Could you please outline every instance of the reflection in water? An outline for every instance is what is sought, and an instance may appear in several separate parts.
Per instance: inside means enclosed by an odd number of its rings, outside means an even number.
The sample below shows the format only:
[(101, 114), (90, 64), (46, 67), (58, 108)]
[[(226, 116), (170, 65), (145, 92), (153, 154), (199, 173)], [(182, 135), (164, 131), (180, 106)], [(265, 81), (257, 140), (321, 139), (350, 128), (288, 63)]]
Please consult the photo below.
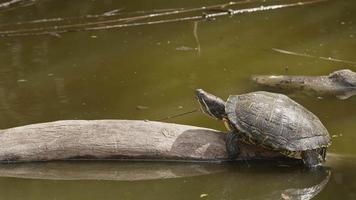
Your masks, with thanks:
[[(292, 188), (284, 190), (280, 192), (275, 192), (278, 194), (280, 194), (280, 199), (287, 200), (309, 200), (311, 199), (321, 192), (325, 187), (329, 181), (330, 179), (331, 171), (327, 170), (328, 171), (323, 171), (327, 173), (326, 174), (325, 178), (319, 183), (315, 185), (309, 186), (311, 187), (299, 188)], [(267, 199), (278, 199), (276, 198), (264, 198)], [(318, 173), (320, 172), (316, 172), (314, 173)]]
[(68, 97), (66, 93), (65, 86), (65, 82), (63, 78), (55, 78), (54, 80), (56, 89), (56, 93), (60, 103), (64, 103), (62, 104), (68, 103)]
[(0, 111), (5, 118), (13, 120), (17, 122), (22, 121), (24, 120), (24, 116), (14, 110), (13, 105), (15, 103), (16, 99), (9, 97), (11, 98), (7, 97), (12, 95), (10, 94), (6, 94), (5, 89), (4, 87), (0, 85)]
[[(277, 199), (288, 200), (307, 200), (311, 199), (320, 193), (325, 187), (330, 180), (331, 172), (329, 169), (325, 168), (317, 169), (319, 170), (306, 171), (299, 169), (289, 169), (277, 168), (272, 169), (267, 166), (260, 166), (254, 169), (243, 169), (239, 174), (228, 179), (224, 186), (222, 196), (226, 199), (234, 199), (234, 197), (240, 197), (237, 199), (252, 200), (273, 200)], [(261, 168), (265, 168), (265, 172), (261, 173)]]
[[(60, 38), (47, 35), (17, 38), (1, 37), (0, 47), (0, 129), (38, 122), (52, 121), (60, 119), (101, 119), (105, 118), (120, 119), (154, 119), (197, 108), (193, 95), (194, 89), (203, 87), (217, 92), (219, 96), (225, 97), (229, 94), (240, 94), (256, 90), (249, 81), (251, 74), (277, 74), (314, 76), (345, 68), (355, 71), (355, 65), (350, 64), (273, 52), (272, 47), (317, 56), (322, 55), (355, 61), (356, 1), (348, 0), (330, 1), (323, 3), (284, 9), (218, 18), (214, 21), (200, 21), (196, 31), (202, 50), (200, 56), (194, 51), (176, 51), (177, 47), (197, 47), (197, 42), (193, 36), (194, 26), (193, 22), (167, 23), (159, 25), (139, 26), (109, 31), (80, 32), (64, 34)], [(283, 191), (293, 188), (309, 188), (323, 182), (311, 174), (278, 168), (274, 170), (264, 167), (255, 170), (224, 166), (221, 172), (204, 174), (200, 176), (136, 181), (98, 181), (93, 179), (84, 181), (76, 180), (69, 181), (59, 180), (11, 178), (5, 177), (0, 178), (1, 199), (34, 199), (141, 199), (199, 199), (200, 195), (206, 193), (209, 199), (261, 199), (269, 197), (279, 199)], [(2, 23), (1, 30), (95, 22), (133, 16), (174, 11), (166, 8), (199, 8), (209, 4), (205, 1), (170, 1), (158, 0), (154, 3), (145, 3), (141, 0), (123, 1), (102, 0), (98, 1), (37, 1), (31, 6), (4, 12), (0, 9), (0, 19)], [(354, 96), (342, 101), (327, 98), (317, 99), (302, 95), (296, 95), (292, 97), (317, 115), (324, 123), (331, 135), (343, 135), (334, 139), (329, 152), (348, 154), (356, 154), (354, 129), (355, 131), (356, 101)], [(348, 157), (336, 159), (328, 158), (327, 164), (332, 168), (332, 175), (326, 188), (313, 199), (356, 199), (356, 160)], [(224, 130), (220, 123), (213, 121), (197, 113), (178, 118), (172, 118), (169, 122), (194, 125)], [(101, 165), (87, 177), (106, 171), (111, 176), (110, 170)], [(267, 0), (264, 4), (292, 3), (296, 0), (283, 1)], [(237, 8), (260, 7), (260, 3), (242, 5)], [(108, 10), (124, 9), (113, 15), (104, 15)], [(214, 0), (208, 5), (220, 5), (227, 2)], [(136, 110), (137, 105), (149, 106), (148, 110)], [(38, 173), (50, 173), (55, 171), (48, 168)], [(39, 19), (49, 20), (43, 23), (32, 23)], [(98, 20), (87, 17), (96, 14)], [(203, 9), (192, 15), (201, 15)], [(32, 168), (34, 173), (41, 167)], [(74, 173), (80, 175), (81, 169)], [(58, 16), (63, 20), (55, 21)]]
[(23, 60), (24, 52), (23, 45), (21, 41), (20, 40), (16, 40), (11, 44), (10, 48), (11, 58), (11, 64), (13, 68), (14, 72), (16, 72), (17, 77), (16, 77), (18, 82), (21, 81), (26, 81), (25, 76)]
[(97, 161), (91, 162), (79, 161), (77, 162), (61, 162), (39, 163), (22, 163), (10, 165), (0, 165), (0, 177), (8, 177), (32, 179), (61, 180), (105, 180), (128, 181), (149, 180), (175, 178), (198, 176), (222, 172), (227, 170), (217, 165), (209, 164), (174, 163), (167, 163), (149, 162), (145, 163), (129, 162), (119, 162)]
[(31, 56), (33, 64), (38, 65), (45, 67), (48, 66), (49, 62), (49, 49), (50, 47), (49, 40), (48, 38), (44, 38), (36, 44), (34, 46), (33, 44), (32, 53), (31, 51), (32, 55)]
[[(215, 199), (242, 199), (257, 200), (261, 199), (308, 200), (312, 198), (322, 191), (330, 179), (330, 170), (324, 168), (313, 171), (305, 171), (300, 169), (286, 168), (277, 168), (261, 163), (257, 165), (253, 164), (248, 167), (244, 165), (195, 164), (187, 163), (164, 163), (150, 162), (146, 163), (128, 162), (56, 162), (52, 163), (29, 163), (9, 165), (0, 165), (0, 193), (8, 195), (7, 187), (3, 183), (9, 182), (16, 185), (22, 182), (24, 187), (32, 182), (26, 181), (18, 181), (15, 179), (6, 179), (5, 177), (21, 178), (22, 180), (33, 179), (37, 185), (44, 190), (51, 191), (57, 194), (56, 198), (65, 199), (67, 194), (59, 193), (55, 185), (62, 185), (60, 181), (53, 185), (47, 182), (51, 180), (63, 181), (70, 180), (74, 182), (66, 182), (70, 185), (74, 185), (76, 181), (85, 180), (91, 180), (95, 182), (80, 182), (81, 189), (74, 194), (77, 198), (81, 198), (85, 196), (81, 191), (96, 185), (96, 191), (102, 191), (107, 185), (97, 180), (117, 181), (110, 184), (116, 186), (111, 189), (123, 192), (126, 190), (135, 188), (135, 192), (128, 195), (129, 199), (140, 199), (144, 198), (148, 191), (152, 190), (157, 199), (182, 199), (182, 197), (187, 197), (191, 198), (196, 197), (201, 193), (208, 193), (209, 197)], [(180, 194), (175, 197), (168, 198), (172, 192), (189, 191), (194, 190), (185, 194)], [(261, 169), (265, 169), (265, 172), (261, 173)], [(108, 199), (115, 199), (114, 195)], [(89, 193), (96, 192), (88, 190)]]

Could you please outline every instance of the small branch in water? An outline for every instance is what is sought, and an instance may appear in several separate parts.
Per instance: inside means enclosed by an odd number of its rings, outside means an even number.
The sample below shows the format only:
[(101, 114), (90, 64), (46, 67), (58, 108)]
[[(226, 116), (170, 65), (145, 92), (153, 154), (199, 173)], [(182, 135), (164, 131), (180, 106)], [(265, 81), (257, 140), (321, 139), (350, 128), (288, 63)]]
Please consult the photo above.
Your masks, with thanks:
[(340, 59), (329, 57), (317, 56), (304, 53), (300, 53), (284, 50), (282, 49), (272, 48), (272, 50), (281, 53), (291, 55), (305, 57), (310, 58), (314, 58), (324, 60), (335, 62), (338, 62), (348, 64), (356, 65), (356, 62), (354, 61), (352, 61)]
[[(38, 35), (44, 35), (40, 33), (43, 31), (44, 34), (48, 34), (50, 32), (62, 33), (67, 32), (82, 31), (86, 31), (85, 27), (86, 28), (92, 26), (105, 25), (103, 26), (98, 26), (104, 29), (109, 26), (104, 24), (111, 24), (116, 23), (129, 22), (157, 17), (167, 16), (192, 12), (218, 8), (225, 7), (231, 5), (246, 3), (250, 3), (252, 0), (245, 0), (247, 1), (236, 2), (232, 2), (204, 7), (194, 8), (183, 9), (179, 9), (167, 11), (152, 13), (137, 16), (106, 20), (76, 24), (61, 25), (49, 27), (30, 28), (26, 29), (20, 29), (5, 31), (0, 31), (0, 36), (15, 36)], [(44, 19), (43, 21), (39, 20), (35, 23), (45, 23), (49, 20), (58, 21), (62, 21), (61, 18), (48, 19), (48, 20)], [(144, 23), (149, 23), (148, 21)]]
[(162, 121), (175, 118), (178, 117), (184, 116), (185, 115), (194, 113), (198, 111), (199, 111), (199, 109), (196, 109), (182, 113), (177, 114), (162, 118), (161, 118), (153, 121)]
[(7, 2), (5, 2), (0, 4), (0, 8), (2, 9), (3, 8), (7, 8), (15, 4), (23, 2), (25, 0), (11, 0)]
[(195, 21), (194, 23), (193, 34), (197, 45), (196, 49), (198, 53), (198, 56), (202, 55), (201, 54), (201, 48), (200, 43), (197, 32), (198, 26), (199, 21)]
[(216, 8), (224, 8), (227, 6), (253, 2), (253, 0), (247, 0), (245, 1), (233, 2), (205, 7), (185, 9), (186, 10), (177, 10), (159, 13), (122, 18), (101, 21), (78, 24), (60, 25), (48, 27), (44, 27), (24, 29), (10, 30), (4, 31), (0, 31), (0, 36), (4, 37), (15, 36), (48, 35), (55, 33), (62, 33), (83, 31), (104, 30), (113, 29), (137, 26), (159, 24), (169, 23), (176, 22), (191, 21), (204, 20), (222, 16), (239, 14), (256, 12), (279, 9), (283, 8), (301, 6), (305, 5), (318, 3), (323, 2), (328, 0), (317, 0), (311, 1), (277, 5), (262, 6), (250, 8), (242, 9), (235, 9), (237, 10), (230, 9), (227, 11), (223, 11), (215, 13), (207, 14), (203, 14), (194, 16), (180, 17), (150, 21), (138, 22), (131, 22), (133, 21), (142, 20), (146, 20), (152, 18), (187, 13), (198, 11), (209, 10)]
[(146, 11), (142, 11), (122, 12), (125, 8), (119, 8), (121, 9), (116, 9), (105, 12), (101, 14), (88, 14), (83, 16), (73, 17), (66, 17), (48, 18), (25, 21), (22, 21), (14, 23), (8, 23), (0, 24), (0, 27), (12, 26), (25, 25), (32, 25), (36, 24), (43, 25), (47, 23), (61, 22), (65, 21), (82, 20), (84, 19), (87, 20), (93, 19), (94, 20), (101, 18), (105, 18), (112, 17), (120, 15), (124, 15), (143, 14), (153, 14), (162, 12), (166, 12), (176, 10), (184, 10), (184, 8), (172, 9), (174, 8), (166, 9), (159, 9)]
[(42, 19), (31, 20), (27, 21), (22, 21), (14, 23), (8, 23), (0, 24), (0, 27), (13, 26), (26, 25), (43, 24), (50, 23), (68, 21), (77, 20), (88, 19), (86, 20), (92, 19), (96, 19), (100, 18), (117, 16), (123, 14), (120, 12), (124, 9), (114, 9), (116, 10), (111, 10), (103, 13), (101, 14), (92, 14), (76, 17), (62, 17)]
[(16, 8), (27, 6), (33, 5), (34, 4), (36, 0), (11, 0), (6, 2), (0, 3), (0, 11), (5, 11), (12, 10)]
[(231, 9), (223, 12), (214, 13), (205, 15), (205, 18), (213, 18), (221, 16), (229, 15), (233, 15), (246, 13), (250, 13), (264, 11), (279, 9), (284, 8), (300, 6), (328, 1), (329, 0), (315, 0), (313, 1), (299, 2), (287, 4), (270, 5), (266, 6), (262, 6), (251, 8), (242, 9), (232, 10)]

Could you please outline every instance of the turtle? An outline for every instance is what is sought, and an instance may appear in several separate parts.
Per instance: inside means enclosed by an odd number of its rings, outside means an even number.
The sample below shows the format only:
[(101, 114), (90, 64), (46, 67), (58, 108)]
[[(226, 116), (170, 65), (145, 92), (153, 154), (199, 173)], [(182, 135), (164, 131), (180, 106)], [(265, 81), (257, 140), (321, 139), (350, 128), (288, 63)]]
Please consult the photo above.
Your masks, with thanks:
[(328, 147), (331, 143), (331, 139), (327, 130), (317, 116), (296, 102), (285, 95), (271, 92), (259, 91), (237, 95), (230, 95), (226, 102), (220, 98), (201, 89), (196, 89), (196, 98), (200, 105), (202, 112), (215, 119), (222, 120), (229, 131), (226, 137), (226, 149), (230, 159), (236, 158), (239, 154), (239, 147), (236, 145), (238, 140), (248, 144), (260, 146), (266, 149), (276, 151), (288, 157), (302, 159), (305, 166), (311, 168), (319, 166), (325, 161), (326, 153)]

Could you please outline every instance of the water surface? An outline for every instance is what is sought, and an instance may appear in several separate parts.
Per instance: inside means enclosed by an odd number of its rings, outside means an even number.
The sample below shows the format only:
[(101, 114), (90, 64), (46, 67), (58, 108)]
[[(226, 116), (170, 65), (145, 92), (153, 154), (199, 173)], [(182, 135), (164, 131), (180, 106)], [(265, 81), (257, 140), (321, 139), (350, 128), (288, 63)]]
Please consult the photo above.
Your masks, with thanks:
[[(183, 22), (141, 26), (101, 31), (77, 32), (62, 34), (19, 37), (0, 37), (0, 129), (35, 123), (66, 119), (146, 119), (153, 120), (192, 110), (198, 107), (193, 95), (196, 88), (202, 88), (224, 98), (231, 94), (250, 92), (259, 89), (249, 80), (252, 74), (325, 75), (335, 70), (346, 68), (356, 71), (356, 65), (284, 54), (271, 50), (275, 48), (319, 56), (355, 61), (356, 39), (356, 2), (351, 0), (331, 0), (320, 4), (218, 18), (212, 21)], [(189, 199), (199, 199), (201, 194), (207, 194), (206, 199), (276, 199), (288, 188), (308, 188), (321, 182), (329, 172), (312, 174), (301, 170), (244, 163), (237, 166), (223, 165), (213, 167), (219, 169), (196, 175), (142, 180), (61, 180), (17, 178), (6, 177), (0, 178), (0, 199)], [(356, 127), (356, 96), (345, 100), (311, 97), (298, 94), (288, 94), (294, 99), (316, 114), (334, 137), (330, 151), (332, 155), (326, 165), (330, 168), (330, 181), (314, 199), (356, 199), (355, 169), (356, 161), (354, 156), (356, 152), (354, 131)], [(94, 1), (84, 0), (72, 2), (44, 0), (33, 4), (11, 10), (0, 11), (0, 24), (10, 24), (22, 21), (59, 17), (76, 17), (91, 14), (100, 14), (117, 9), (127, 12), (158, 9), (207, 6), (226, 2), (213, 0), (205, 1), (114, 1), (108, 0)], [(224, 130), (223, 124), (196, 112), (182, 117), (166, 120), (170, 122), (200, 126)], [(120, 163), (112, 163), (97, 167), (101, 169), (121, 167)], [(4, 30), (16, 28), (13, 24), (0, 29)], [(136, 163), (137, 167), (145, 168), (145, 164)], [(199, 42), (194, 37), (194, 26)], [(66, 167), (75, 170), (78, 165)], [(242, 7), (261, 5), (256, 3)], [(274, 4), (282, 1), (267, 1)]]

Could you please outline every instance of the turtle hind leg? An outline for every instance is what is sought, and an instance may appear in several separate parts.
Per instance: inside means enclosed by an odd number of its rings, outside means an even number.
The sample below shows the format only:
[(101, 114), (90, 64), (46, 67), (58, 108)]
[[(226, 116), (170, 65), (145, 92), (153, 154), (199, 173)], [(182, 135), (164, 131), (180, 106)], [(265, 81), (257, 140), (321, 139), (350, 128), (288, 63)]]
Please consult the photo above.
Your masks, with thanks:
[(228, 158), (231, 160), (233, 160), (237, 158), (240, 152), (240, 150), (238, 146), (238, 133), (234, 132), (231, 132), (227, 134), (226, 139), (226, 149), (228, 154)]
[(321, 155), (320, 154), (318, 149), (313, 149), (315, 150), (307, 150), (302, 152), (301, 155), (301, 156), (306, 167), (311, 168), (315, 168), (321, 166), (323, 159)]

